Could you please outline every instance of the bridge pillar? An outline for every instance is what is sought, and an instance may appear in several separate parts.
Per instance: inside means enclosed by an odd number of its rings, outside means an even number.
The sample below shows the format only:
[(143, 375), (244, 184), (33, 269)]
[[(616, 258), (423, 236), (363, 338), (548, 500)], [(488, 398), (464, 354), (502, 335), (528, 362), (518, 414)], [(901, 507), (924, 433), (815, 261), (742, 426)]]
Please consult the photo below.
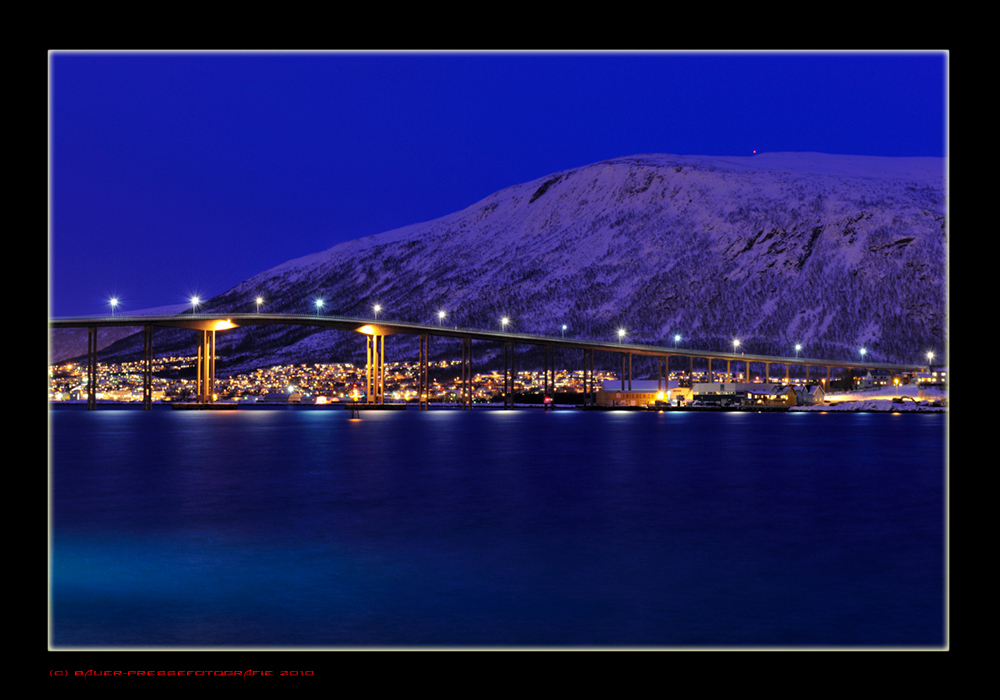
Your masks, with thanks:
[(367, 383), (366, 404), (384, 404), (384, 380), (385, 372), (384, 347), (385, 335), (366, 335), (367, 340), (366, 347), (367, 354), (366, 377)]
[(504, 409), (514, 409), (514, 394), (515, 374), (512, 342), (505, 342), (504, 347)]
[(547, 344), (544, 348), (543, 405), (545, 410), (549, 410), (553, 405), (544, 401), (546, 397), (550, 398), (554, 404), (555, 383), (555, 347)]
[(196, 392), (199, 403), (209, 403), (214, 402), (215, 384), (215, 330), (201, 330), (201, 342), (198, 349)]
[(594, 389), (593, 350), (583, 349), (584, 382), (584, 393), (583, 406), (596, 405), (596, 397)]
[(462, 338), (462, 352), (461, 375), (462, 379), (461, 402), (464, 410), (472, 410), (472, 404), (473, 387), (472, 382), (472, 357), (471, 338)]
[(97, 327), (88, 327), (87, 374), (87, 410), (96, 410), (96, 399), (97, 367), (96, 357), (97, 349)]
[(146, 325), (144, 328), (144, 356), (143, 379), (143, 410), (151, 410), (152, 398), (152, 326)]
[(429, 406), (429, 376), (428, 367), (429, 363), (428, 358), (429, 342), (427, 333), (419, 335), (419, 358), (418, 381), (418, 410), (428, 410)]

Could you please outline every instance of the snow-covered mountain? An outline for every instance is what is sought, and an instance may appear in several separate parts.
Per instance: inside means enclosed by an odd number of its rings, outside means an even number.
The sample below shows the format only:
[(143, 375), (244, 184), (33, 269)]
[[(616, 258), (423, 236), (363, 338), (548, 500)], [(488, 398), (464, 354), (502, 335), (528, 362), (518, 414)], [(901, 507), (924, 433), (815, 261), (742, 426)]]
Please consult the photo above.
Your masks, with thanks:
[[(806, 356), (849, 359), (864, 345), (875, 362), (918, 362), (929, 348), (942, 358), (946, 340), (946, 200), (944, 159), (861, 157), (798, 152), (726, 158), (646, 154), (614, 159), (556, 173), (502, 190), (463, 210), (431, 221), (344, 243), (260, 273), (203, 305), (204, 310), (253, 311), (255, 296), (264, 295), (269, 312), (309, 313), (314, 298), (325, 298), (327, 314), (370, 317), (373, 304), (380, 303), (383, 318), (436, 323), (438, 310), (446, 310), (448, 325), (497, 329), (500, 316), (511, 317), (513, 330), (558, 335), (563, 323), (571, 336), (614, 340), (617, 328), (627, 328), (629, 342), (671, 345), (677, 332), (685, 346), (723, 350), (737, 337), (748, 353), (789, 354), (797, 342)], [(232, 331), (219, 336), (219, 352), (236, 366), (285, 362), (330, 361), (355, 358), (364, 344), (350, 334), (301, 328), (270, 327)], [(193, 333), (158, 331), (157, 355), (167, 346), (193, 345)]]

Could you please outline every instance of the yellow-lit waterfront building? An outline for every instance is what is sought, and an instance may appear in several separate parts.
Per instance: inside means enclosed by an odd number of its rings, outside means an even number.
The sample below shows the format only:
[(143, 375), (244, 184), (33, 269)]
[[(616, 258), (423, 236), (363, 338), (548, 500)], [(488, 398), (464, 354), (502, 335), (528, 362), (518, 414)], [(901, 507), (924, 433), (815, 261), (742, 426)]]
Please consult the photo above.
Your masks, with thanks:
[(626, 389), (622, 390), (622, 381), (619, 379), (603, 380), (602, 386), (596, 393), (596, 402), (598, 406), (611, 406), (632, 407), (653, 405), (658, 401), (665, 402), (669, 400), (669, 390), (666, 386), (666, 382), (654, 380), (636, 380), (623, 382)]

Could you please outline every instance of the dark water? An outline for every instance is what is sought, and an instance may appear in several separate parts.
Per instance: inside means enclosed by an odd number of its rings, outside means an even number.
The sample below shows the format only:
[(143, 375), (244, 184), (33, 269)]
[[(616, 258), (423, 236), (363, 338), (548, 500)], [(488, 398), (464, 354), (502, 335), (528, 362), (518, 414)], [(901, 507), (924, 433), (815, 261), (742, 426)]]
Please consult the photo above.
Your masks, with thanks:
[(945, 417), (939, 414), (587, 413), (577, 411), (371, 412), (354, 422), (345, 411), (293, 410), (217, 412), (52, 410), (51, 417), (52, 531), (51, 645), (60, 647), (646, 647), (941, 647), (945, 642)]

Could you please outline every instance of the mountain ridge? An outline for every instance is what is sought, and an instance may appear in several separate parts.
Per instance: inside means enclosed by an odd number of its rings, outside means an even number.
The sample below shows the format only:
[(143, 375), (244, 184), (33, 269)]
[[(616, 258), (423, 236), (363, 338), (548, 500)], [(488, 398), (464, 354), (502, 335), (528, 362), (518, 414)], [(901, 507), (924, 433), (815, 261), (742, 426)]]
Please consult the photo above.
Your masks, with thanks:
[[(630, 342), (670, 345), (674, 332), (703, 349), (723, 349), (738, 337), (750, 353), (785, 354), (796, 342), (810, 348), (810, 355), (845, 360), (865, 344), (876, 361), (914, 362), (930, 349), (942, 357), (947, 331), (946, 270), (947, 253), (945, 159), (779, 153), (737, 157), (636, 154), (560, 171), (499, 190), (458, 212), (344, 243), (267, 269), (204, 304), (206, 310), (251, 310), (257, 294), (263, 294), (272, 312), (308, 313), (313, 298), (324, 297), (327, 313), (367, 317), (376, 302), (395, 320), (435, 322), (438, 310), (446, 310), (449, 325), (495, 328), (501, 315), (509, 316), (518, 330), (556, 335), (564, 322), (576, 337), (611, 338), (620, 326), (627, 329)], [(330, 331), (276, 328), (220, 334), (220, 351), (233, 367), (263, 362), (333, 361), (322, 357), (357, 354), (356, 342)], [(184, 345), (181, 335), (174, 334), (166, 346)], [(400, 340), (401, 355), (410, 354), (405, 340)]]

